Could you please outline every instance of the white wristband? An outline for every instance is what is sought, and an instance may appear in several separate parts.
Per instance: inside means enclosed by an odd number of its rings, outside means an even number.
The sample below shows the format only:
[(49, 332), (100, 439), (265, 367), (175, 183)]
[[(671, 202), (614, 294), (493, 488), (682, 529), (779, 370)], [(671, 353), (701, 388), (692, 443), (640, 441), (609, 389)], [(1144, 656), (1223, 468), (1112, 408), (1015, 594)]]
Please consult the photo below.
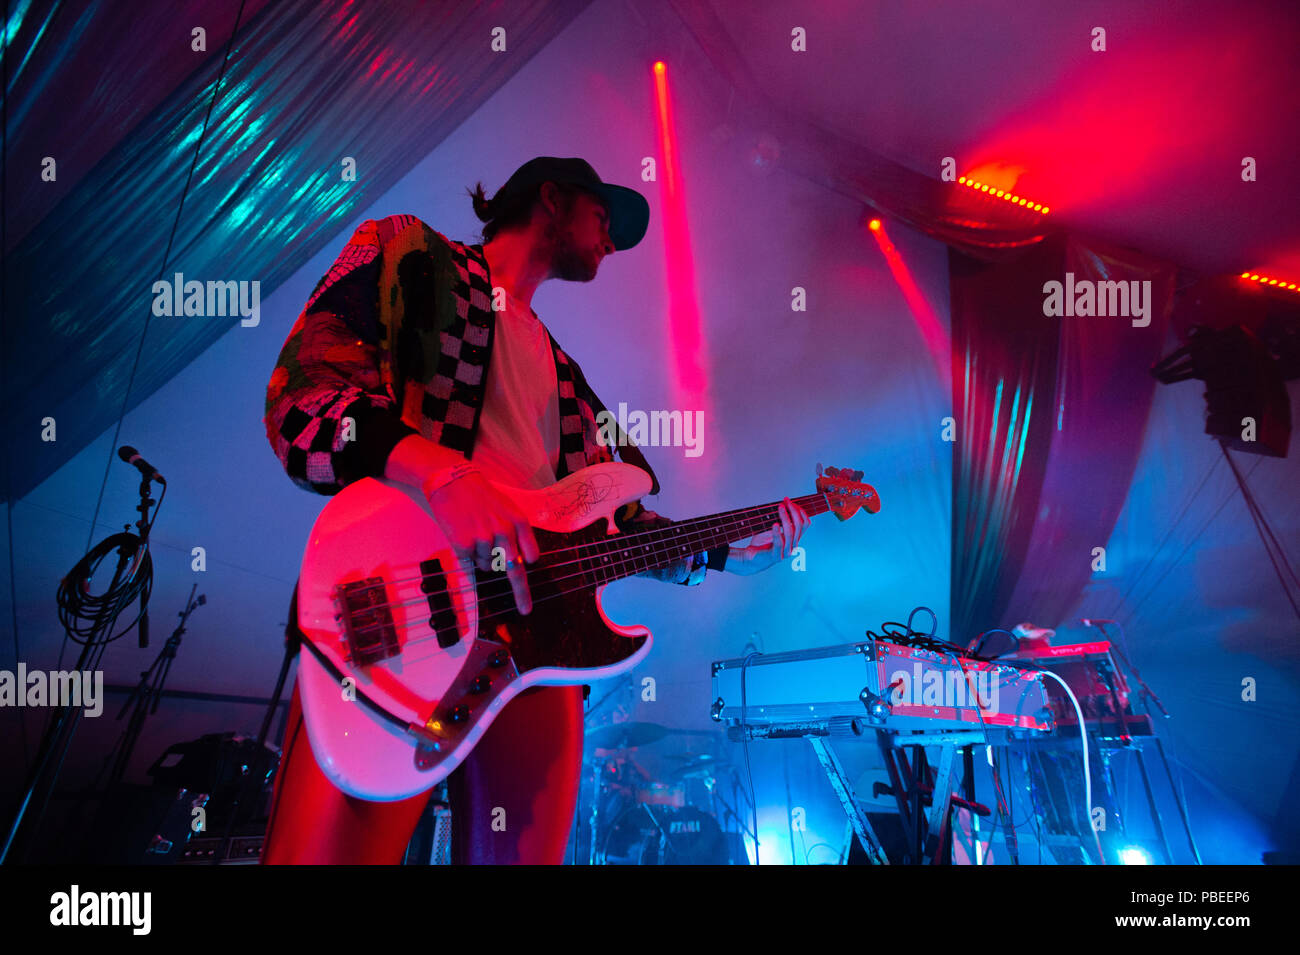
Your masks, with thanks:
[(424, 479), (421, 485), (421, 489), (426, 499), (434, 492), (444, 487), (457, 479), (473, 474), (481, 473), (478, 468), (469, 462), (465, 462), (434, 472)]

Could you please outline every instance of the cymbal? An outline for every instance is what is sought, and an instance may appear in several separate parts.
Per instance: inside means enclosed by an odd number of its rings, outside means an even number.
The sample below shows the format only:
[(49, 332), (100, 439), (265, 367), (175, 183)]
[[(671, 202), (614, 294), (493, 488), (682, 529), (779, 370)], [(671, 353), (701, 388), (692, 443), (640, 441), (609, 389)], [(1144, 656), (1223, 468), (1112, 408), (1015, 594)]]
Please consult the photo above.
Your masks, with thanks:
[(711, 754), (703, 753), (701, 754), (676, 754), (666, 757), (682, 764), (670, 769), (669, 777), (677, 780), (695, 777), (702, 777), (712, 775), (718, 770), (729, 765), (729, 761), (719, 759)]
[(632, 748), (658, 741), (673, 732), (668, 728), (656, 723), (630, 721), (613, 724), (588, 731), (586, 741), (597, 749), (613, 749)]
[(702, 762), (713, 761), (718, 758), (709, 753), (679, 753), (675, 754), (666, 754), (663, 758), (680, 762)]

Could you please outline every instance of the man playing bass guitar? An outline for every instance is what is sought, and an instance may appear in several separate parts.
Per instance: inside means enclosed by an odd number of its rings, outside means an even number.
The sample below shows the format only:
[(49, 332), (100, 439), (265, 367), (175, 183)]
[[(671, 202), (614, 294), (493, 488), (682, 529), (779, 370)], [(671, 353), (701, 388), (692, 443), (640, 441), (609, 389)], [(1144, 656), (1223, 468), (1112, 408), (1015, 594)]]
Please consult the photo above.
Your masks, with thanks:
[[(330, 496), (363, 477), (381, 477), (419, 489), (457, 555), (484, 572), (502, 560), (520, 614), (533, 610), (524, 567), (540, 556), (530, 521), (488, 481), (521, 488), (542, 488), (583, 467), (613, 460), (609, 441), (601, 441), (595, 418), (604, 409), (574, 360), (561, 350), (529, 305), (541, 281), (592, 281), (604, 256), (636, 246), (646, 231), (650, 208), (639, 192), (602, 182), (585, 160), (540, 157), (521, 166), (490, 201), (480, 185), (472, 195), (475, 214), (485, 223), (482, 246), (448, 240), (412, 215), (363, 222), (316, 288), (284, 345), (268, 387), (265, 424), (271, 445), (291, 479), (305, 489)], [(448, 782), (453, 818), (453, 860), (462, 863), (560, 863), (576, 807), (583, 743), (582, 686), (533, 686), (511, 699)], [(264, 863), (398, 863), (429, 797), (427, 793), (389, 803), (360, 799), (340, 791), (322, 772), (309, 746), (295, 686), (263, 856)], [(810, 518), (787, 497), (779, 508), (780, 522), (744, 547), (720, 547), (644, 574), (677, 584), (697, 585), (708, 568), (752, 575), (789, 556)], [(619, 514), (619, 526), (660, 528), (672, 523), (634, 504)], [(619, 446), (620, 456), (652, 473), (635, 446)], [(498, 832), (491, 815), (503, 807), (510, 824)]]

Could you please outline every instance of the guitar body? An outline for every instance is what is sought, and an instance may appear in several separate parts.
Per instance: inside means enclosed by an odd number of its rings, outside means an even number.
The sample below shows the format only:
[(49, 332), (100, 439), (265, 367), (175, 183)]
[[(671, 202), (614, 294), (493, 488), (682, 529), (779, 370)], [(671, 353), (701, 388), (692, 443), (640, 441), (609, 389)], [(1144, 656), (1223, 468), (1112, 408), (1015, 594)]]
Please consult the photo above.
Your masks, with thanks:
[[(642, 470), (619, 462), (588, 467), (547, 488), (534, 491), (498, 486), (531, 520), (544, 558), (527, 567), (534, 608), (528, 616), (518, 614), (505, 572), (480, 572), (457, 560), (418, 489), (372, 477), (352, 483), (330, 499), (313, 526), (301, 567), (298, 595), (299, 627), (316, 652), (306, 647), (299, 654), (298, 685), (311, 748), (324, 774), (345, 793), (368, 800), (393, 802), (429, 790), (459, 765), (509, 700), (531, 685), (576, 685), (622, 673), (643, 660), (652, 645), (648, 628), (611, 624), (601, 607), (597, 568), (565, 555), (560, 548), (617, 534), (614, 512), (650, 492), (650, 478)], [(382, 717), (362, 696), (388, 713)]]

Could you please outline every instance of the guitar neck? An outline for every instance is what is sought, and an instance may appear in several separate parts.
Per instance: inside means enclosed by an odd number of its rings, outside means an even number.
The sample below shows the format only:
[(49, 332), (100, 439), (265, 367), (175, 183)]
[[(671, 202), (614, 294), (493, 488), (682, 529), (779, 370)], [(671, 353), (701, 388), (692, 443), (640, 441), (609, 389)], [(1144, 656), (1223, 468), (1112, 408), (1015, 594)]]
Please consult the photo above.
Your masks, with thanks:
[[(691, 555), (749, 538), (780, 523), (779, 501), (746, 508), (718, 513), (676, 523), (669, 527), (653, 530), (630, 529), (625, 533), (574, 548), (584, 570), (601, 584), (670, 565)], [(830, 507), (825, 495), (818, 493), (791, 499), (810, 515), (826, 513)]]

